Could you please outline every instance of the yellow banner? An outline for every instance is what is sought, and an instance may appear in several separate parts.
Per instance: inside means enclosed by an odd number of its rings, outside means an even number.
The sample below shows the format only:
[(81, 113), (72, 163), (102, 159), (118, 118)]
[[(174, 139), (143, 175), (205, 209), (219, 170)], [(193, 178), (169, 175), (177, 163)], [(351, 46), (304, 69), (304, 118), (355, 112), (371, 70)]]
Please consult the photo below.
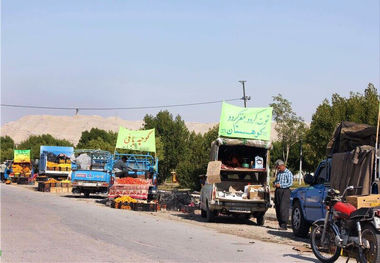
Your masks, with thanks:
[(30, 163), (30, 150), (14, 150), (14, 162), (17, 163)]

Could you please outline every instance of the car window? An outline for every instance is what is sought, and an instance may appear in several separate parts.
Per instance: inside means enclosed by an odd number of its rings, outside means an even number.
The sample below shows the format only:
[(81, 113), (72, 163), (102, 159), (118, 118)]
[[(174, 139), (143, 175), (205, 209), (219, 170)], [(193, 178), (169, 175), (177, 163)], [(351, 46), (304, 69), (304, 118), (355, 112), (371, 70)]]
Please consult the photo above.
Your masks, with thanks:
[(327, 172), (328, 170), (325, 164), (324, 166), (320, 167), (319, 171), (317, 175), (315, 183), (316, 182), (318, 184), (322, 184), (326, 182), (328, 182), (328, 172)]

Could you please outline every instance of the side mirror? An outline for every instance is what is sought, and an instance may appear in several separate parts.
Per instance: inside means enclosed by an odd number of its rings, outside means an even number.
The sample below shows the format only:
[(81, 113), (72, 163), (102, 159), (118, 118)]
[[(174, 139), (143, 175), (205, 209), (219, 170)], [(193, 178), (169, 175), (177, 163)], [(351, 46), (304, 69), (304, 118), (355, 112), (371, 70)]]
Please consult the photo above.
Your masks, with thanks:
[(307, 184), (311, 185), (313, 183), (314, 179), (314, 177), (310, 174), (306, 174), (304, 178), (304, 182)]

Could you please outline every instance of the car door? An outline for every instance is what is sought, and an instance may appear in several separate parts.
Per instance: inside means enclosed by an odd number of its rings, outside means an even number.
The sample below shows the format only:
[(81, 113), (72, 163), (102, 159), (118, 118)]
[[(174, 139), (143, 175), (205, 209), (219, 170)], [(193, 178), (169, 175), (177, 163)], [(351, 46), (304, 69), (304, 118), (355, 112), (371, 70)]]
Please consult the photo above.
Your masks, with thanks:
[(304, 207), (307, 220), (311, 222), (324, 217), (324, 212), (323, 201), (326, 195), (327, 187), (326, 189), (325, 183), (328, 182), (329, 177), (328, 176), (328, 171), (329, 167), (327, 162), (322, 162), (317, 169), (314, 179), (314, 183), (312, 186), (308, 187), (306, 191)]

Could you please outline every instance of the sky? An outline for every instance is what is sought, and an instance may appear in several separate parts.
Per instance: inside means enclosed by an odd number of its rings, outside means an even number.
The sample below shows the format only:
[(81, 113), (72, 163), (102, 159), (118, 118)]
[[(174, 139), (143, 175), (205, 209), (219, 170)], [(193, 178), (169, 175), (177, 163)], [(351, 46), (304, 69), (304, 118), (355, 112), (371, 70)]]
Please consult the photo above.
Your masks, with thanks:
[[(92, 0), (2, 0), (1, 24), (1, 104), (8, 104), (62, 107), (143, 107), (227, 100), (242, 97), (242, 85), (237, 81), (246, 80), (246, 94), (251, 97), (247, 107), (267, 107), (272, 101), (272, 97), (281, 94), (291, 102), (295, 112), (309, 122), (317, 107), (325, 98), (329, 99), (334, 92), (346, 97), (352, 92), (363, 93), (369, 82), (379, 89), (379, 17), (380, 9), (378, 0), (294, 1), (271, 0), (241, 1), (162, 1)], [(191, 122), (219, 122), (221, 103), (194, 106), (146, 109), (99, 111), (79, 111), (84, 115), (116, 116), (128, 120), (142, 120), (146, 114), (156, 115), (158, 111), (167, 109), (175, 116), (179, 114), (183, 120)], [(75, 115), (74, 110), (51, 110), (11, 108), (1, 107), (1, 125), (28, 115), (46, 114), (53, 115)], [(243, 106), (243, 101), (234, 101), (230, 104)]]

